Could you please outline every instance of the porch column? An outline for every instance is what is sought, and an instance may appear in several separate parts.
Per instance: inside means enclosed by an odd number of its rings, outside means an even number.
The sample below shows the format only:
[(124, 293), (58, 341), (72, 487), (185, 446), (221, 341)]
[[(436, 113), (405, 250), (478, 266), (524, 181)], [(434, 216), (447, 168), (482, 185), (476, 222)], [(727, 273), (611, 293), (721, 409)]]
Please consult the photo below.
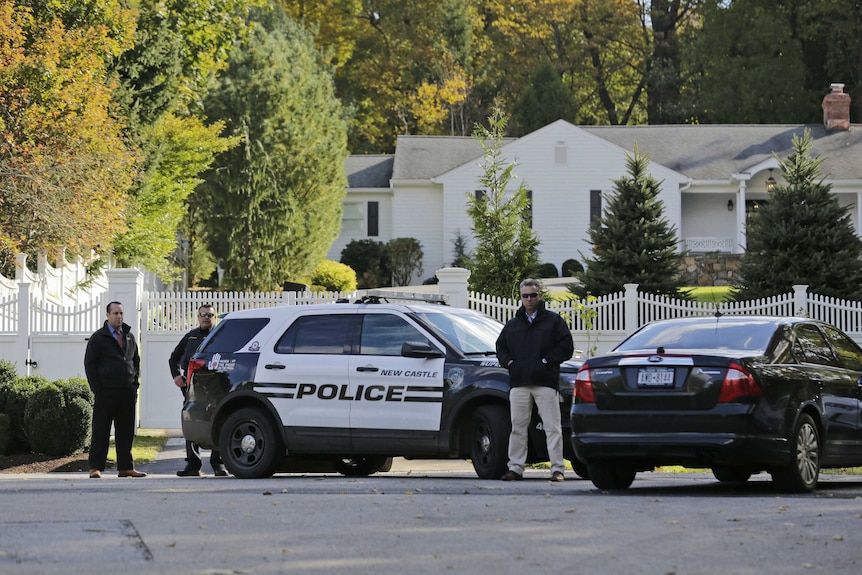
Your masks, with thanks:
[(746, 248), (745, 222), (746, 212), (746, 180), (740, 180), (737, 193), (736, 204), (736, 242), (731, 251), (733, 253), (744, 253)]

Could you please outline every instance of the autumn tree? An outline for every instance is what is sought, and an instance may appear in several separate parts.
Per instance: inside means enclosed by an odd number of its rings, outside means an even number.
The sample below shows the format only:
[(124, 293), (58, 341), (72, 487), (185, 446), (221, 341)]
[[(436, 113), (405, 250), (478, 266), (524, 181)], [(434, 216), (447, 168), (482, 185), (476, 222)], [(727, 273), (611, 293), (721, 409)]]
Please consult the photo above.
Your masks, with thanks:
[(220, 155), (202, 186), (201, 205), (206, 206), (206, 241), (224, 270), (224, 284), (232, 289), (263, 290), (278, 288), (285, 281), (308, 276), (325, 254), (339, 233), (345, 187), (346, 127), (343, 110), (335, 96), (329, 69), (314, 45), (309, 33), (279, 10), (252, 10), (252, 33), (244, 45), (234, 52), (225, 73), (205, 104), (210, 120), (225, 122), (225, 135), (242, 137), (242, 144)]
[(473, 136), (481, 145), (484, 151), (482, 167), (483, 171), (479, 183), (484, 193), (477, 196), (469, 196), (468, 213), (472, 220), (472, 229), (476, 243), (472, 258), (471, 274), (469, 278), (470, 289), (491, 295), (510, 298), (517, 292), (519, 282), (525, 278), (536, 277), (539, 268), (538, 253), (539, 240), (524, 216), (528, 206), (525, 182), (521, 181), (517, 189), (512, 192), (508, 187), (514, 176), (515, 163), (507, 163), (502, 151), (507, 119), (498, 105), (488, 120), (488, 127), (477, 124)]
[(780, 161), (780, 168), (787, 185), (776, 185), (766, 202), (751, 214), (746, 230), (747, 248), (740, 269), (741, 281), (736, 295), (737, 299), (750, 299), (791, 291), (794, 284), (807, 284), (812, 292), (834, 297), (857, 300), (862, 299), (862, 242), (856, 234), (850, 209), (841, 205), (821, 174), (821, 157), (812, 157), (810, 134), (806, 132), (802, 137), (794, 136), (792, 153)]
[(105, 61), (130, 45), (132, 25), (129, 14), (112, 1), (81, 11), (84, 2), (50, 3), (29, 2), (30, 7), (4, 1), (0, 5), (0, 191), (0, 238), (6, 254), (21, 252), (33, 255), (41, 251), (55, 253), (59, 247), (88, 258), (91, 250), (104, 251), (125, 224), (126, 195), (135, 175), (135, 153), (123, 137), (121, 119), (112, 114), (111, 93)]

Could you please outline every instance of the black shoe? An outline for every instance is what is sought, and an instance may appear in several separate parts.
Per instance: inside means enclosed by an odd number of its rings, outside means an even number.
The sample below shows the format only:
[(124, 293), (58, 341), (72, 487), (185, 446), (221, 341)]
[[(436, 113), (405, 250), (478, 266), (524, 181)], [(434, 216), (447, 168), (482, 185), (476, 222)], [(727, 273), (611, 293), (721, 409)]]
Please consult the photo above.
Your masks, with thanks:
[(177, 472), (176, 471), (176, 475), (180, 477), (197, 477), (205, 475), (200, 469), (196, 469), (188, 467), (184, 469)]
[(216, 469), (213, 474), (217, 477), (225, 477), (229, 475), (228, 471), (223, 468), (219, 468), (221, 469)]
[(501, 478), (502, 481), (517, 481), (522, 480), (523, 476), (512, 470), (508, 470)]

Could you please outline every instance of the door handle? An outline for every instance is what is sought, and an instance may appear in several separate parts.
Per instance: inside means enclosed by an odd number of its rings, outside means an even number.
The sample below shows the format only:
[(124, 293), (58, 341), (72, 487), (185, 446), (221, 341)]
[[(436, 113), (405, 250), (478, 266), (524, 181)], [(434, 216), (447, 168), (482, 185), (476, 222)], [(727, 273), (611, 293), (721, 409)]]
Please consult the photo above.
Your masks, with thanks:
[(356, 371), (361, 372), (375, 372), (379, 371), (379, 368), (372, 366), (361, 366), (356, 368)]
[(285, 369), (286, 367), (285, 365), (281, 364), (265, 364), (265, 369)]

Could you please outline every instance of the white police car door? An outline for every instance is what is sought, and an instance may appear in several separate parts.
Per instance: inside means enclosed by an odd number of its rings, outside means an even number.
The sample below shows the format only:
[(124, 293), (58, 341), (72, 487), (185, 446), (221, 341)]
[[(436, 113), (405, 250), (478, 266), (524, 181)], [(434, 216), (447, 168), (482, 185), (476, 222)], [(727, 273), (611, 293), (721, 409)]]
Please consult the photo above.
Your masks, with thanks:
[(351, 404), (350, 421), (356, 448), (358, 438), (375, 436), (373, 430), (398, 430), (399, 438), (409, 439), (402, 431), (439, 431), (444, 387), (444, 359), (407, 358), (401, 355), (402, 344), (407, 341), (429, 345), (443, 352), (443, 348), (405, 318), (389, 310), (376, 310), (372, 308), (360, 313), (362, 319), (358, 353), (351, 355), (349, 369), (350, 385), (354, 400)]
[(306, 314), (299, 317), (292, 323), (271, 349), (261, 349), (255, 390), (266, 395), (278, 412), (288, 436), (288, 448), (307, 451), (316, 447), (329, 449), (348, 448), (350, 443), (349, 416), (351, 402), (348, 387), (349, 352), (356, 318), (355, 311), (342, 314)]

